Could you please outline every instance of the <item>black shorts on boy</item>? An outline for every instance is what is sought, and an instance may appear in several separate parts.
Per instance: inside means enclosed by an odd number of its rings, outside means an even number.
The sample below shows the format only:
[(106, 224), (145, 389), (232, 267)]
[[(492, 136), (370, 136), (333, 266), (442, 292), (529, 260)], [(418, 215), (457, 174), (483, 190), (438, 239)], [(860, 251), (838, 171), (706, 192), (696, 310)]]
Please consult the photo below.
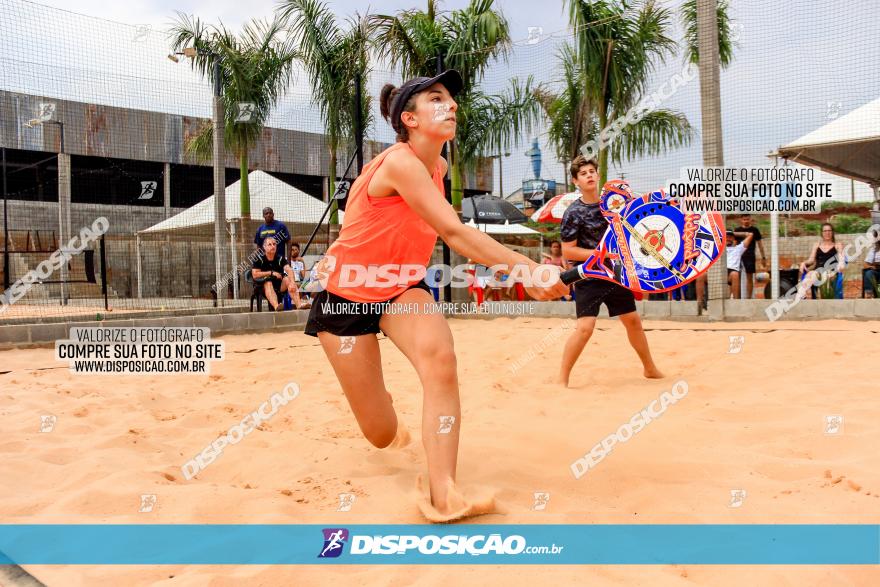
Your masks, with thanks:
[[(631, 291), (616, 283), (594, 278), (583, 280), (575, 284), (576, 317), (598, 317), (601, 304), (605, 304), (611, 317), (636, 311), (635, 299)], [(605, 233), (608, 224), (607, 219), (602, 215), (599, 203), (588, 204), (577, 198), (564, 213), (561, 228), (560, 237), (565, 243), (576, 239), (578, 248), (595, 249)]]

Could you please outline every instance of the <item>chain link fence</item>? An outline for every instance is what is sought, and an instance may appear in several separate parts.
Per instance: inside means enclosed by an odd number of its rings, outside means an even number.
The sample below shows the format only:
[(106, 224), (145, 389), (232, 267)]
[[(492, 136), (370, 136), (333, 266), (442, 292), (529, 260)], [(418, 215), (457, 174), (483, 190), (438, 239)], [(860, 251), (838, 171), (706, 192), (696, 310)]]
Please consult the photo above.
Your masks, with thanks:
[[(175, 55), (169, 31), (136, 24), (112, 22), (21, 0), (0, 0), (0, 146), (4, 151), (3, 288), (17, 300), (4, 306), (0, 322), (161, 312), (193, 312), (251, 308), (255, 285), (246, 276), (266, 207), (289, 229), (286, 244), (304, 245), (315, 232), (305, 260), (305, 272), (336, 236), (335, 215), (323, 215), (337, 182), (357, 176), (354, 136), (346, 132), (336, 141), (335, 181), (330, 184), (330, 137), (307, 72), (296, 63), (255, 139), (243, 149), (226, 140), (222, 234), (216, 239), (213, 160), (203, 152), (212, 114), (213, 84), (183, 55)], [(741, 0), (728, 6), (734, 50), (720, 78), (726, 166), (797, 165), (771, 156), (778, 148), (874, 100), (880, 95), (880, 78), (875, 74), (880, 42), (864, 4), (778, 3)], [(505, 198), (528, 215), (554, 195), (572, 191), (568, 170), (574, 138), (563, 128), (577, 110), (565, 110), (565, 98), (577, 93), (567, 59), (579, 39), (577, 30), (549, 31), (532, 28), (511, 31), (504, 55), (489, 59), (471, 95), (469, 137), (496, 130), (477, 114), (482, 106), (524, 109), (518, 124), (501, 132), (495, 144), (461, 163), (462, 197), (485, 193)], [(673, 113), (679, 133), (652, 136), (649, 128), (610, 149), (607, 178), (624, 177), (638, 193), (660, 189), (684, 167), (701, 165), (700, 78), (687, 79), (670, 91), (669, 81), (686, 69), (681, 2), (666, 2), (669, 36), (675, 47), (651, 58), (650, 73), (634, 93), (659, 96), (656, 108)], [(874, 193), (868, 184), (820, 173), (833, 187), (833, 198), (818, 215), (780, 215), (777, 232), (783, 294), (822, 237), (822, 222), (833, 224), (838, 242), (846, 246), (870, 226)], [(403, 82), (399, 64), (371, 56), (364, 90), (370, 111), (364, 123), (363, 157), (366, 162), (393, 143), (395, 135), (379, 114), (378, 95), (383, 84)], [(768, 215), (751, 218), (764, 238), (756, 249), (753, 298), (768, 296), (772, 229)], [(559, 225), (529, 223), (530, 232), (498, 238), (536, 259), (559, 234)], [(835, 295), (850, 298), (872, 294), (863, 251), (849, 262)], [(257, 105), (243, 100), (227, 108), (227, 124), (246, 124)], [(709, 282), (709, 299), (720, 299), (726, 294), (720, 277)], [(91, 240), (83, 231), (106, 218), (107, 232)], [(727, 216), (728, 228), (741, 225), (740, 216)], [(446, 54), (447, 65), (463, 55)], [(443, 260), (439, 241), (434, 261)], [(601, 19), (583, 26), (603, 26)]]

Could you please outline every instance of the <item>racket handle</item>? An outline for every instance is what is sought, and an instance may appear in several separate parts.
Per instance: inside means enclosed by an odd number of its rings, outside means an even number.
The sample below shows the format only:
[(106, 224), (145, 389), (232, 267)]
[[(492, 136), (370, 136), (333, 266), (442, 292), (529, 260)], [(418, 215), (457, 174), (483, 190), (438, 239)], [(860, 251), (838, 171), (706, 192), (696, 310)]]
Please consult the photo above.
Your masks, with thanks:
[(563, 284), (568, 285), (583, 279), (583, 277), (579, 271), (579, 267), (576, 267), (565, 271), (560, 274), (560, 278)]

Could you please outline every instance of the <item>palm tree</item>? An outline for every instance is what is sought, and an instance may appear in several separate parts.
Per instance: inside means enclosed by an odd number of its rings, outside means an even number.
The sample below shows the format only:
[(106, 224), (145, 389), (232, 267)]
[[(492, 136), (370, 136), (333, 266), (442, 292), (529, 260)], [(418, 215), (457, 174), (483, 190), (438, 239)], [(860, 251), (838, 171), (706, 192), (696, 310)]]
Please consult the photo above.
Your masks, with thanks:
[[(663, 63), (678, 45), (667, 34), (671, 25), (671, 12), (648, 0), (634, 10), (630, 4), (613, 0), (566, 0), (569, 4), (570, 23), (575, 31), (575, 45), (573, 49), (584, 88), (583, 98), (595, 114), (597, 129), (605, 129), (610, 121), (618, 119), (643, 98), (650, 77), (658, 63)], [(638, 156), (660, 154), (671, 148), (689, 144), (694, 132), (684, 114), (665, 109), (656, 109), (644, 115), (637, 123), (624, 127), (619, 138), (599, 152), (600, 183), (606, 182), (609, 157), (616, 163)]]
[[(205, 25), (197, 18), (178, 13), (178, 18), (170, 31), (172, 50), (179, 51), (192, 46), (198, 53), (192, 60), (192, 67), (213, 81), (213, 66), (215, 58), (220, 60), (220, 83), (225, 114), (224, 143), (239, 160), (241, 185), (240, 198), (242, 218), (250, 218), (250, 198), (248, 180), (248, 152), (260, 139), (266, 120), (289, 81), (296, 52), (290, 43), (281, 40), (283, 29), (279, 21), (253, 20), (244, 26), (241, 35), (237, 37), (223, 26)], [(187, 151), (203, 161), (210, 160), (212, 154), (213, 128), (208, 122), (186, 144)], [(238, 103), (253, 105), (249, 117), (239, 116)]]
[(566, 43), (561, 48), (557, 56), (563, 70), (563, 86), (560, 92), (554, 93), (546, 86), (542, 85), (534, 90), (534, 94), (543, 111), (548, 142), (555, 148), (557, 160), (564, 163), (566, 182), (568, 177), (568, 165), (578, 154), (579, 147), (598, 134), (596, 116), (586, 92), (586, 81), (578, 65), (576, 54), (572, 46)]
[[(719, 60), (722, 68), (728, 67), (733, 59), (733, 51), (736, 46), (731, 26), (731, 21), (728, 10), (729, 6), (728, 0), (717, 0), (716, 12), (717, 16)], [(681, 18), (684, 29), (684, 41), (687, 60), (691, 63), (698, 64), (699, 60), (697, 21), (697, 0), (686, 0), (681, 7)]]
[(374, 41), (380, 57), (397, 66), (405, 78), (436, 75), (439, 55), (445, 67), (457, 70), (463, 78), (463, 89), (456, 98), (458, 106), (456, 139), (449, 146), (452, 205), (460, 209), (463, 194), (462, 177), (464, 171), (475, 169), (481, 158), (514, 146), (523, 132), (527, 134), (538, 119), (539, 107), (533, 97), (533, 84), (531, 78), (522, 83), (514, 79), (504, 93), (489, 96), (477, 88), (488, 66), (497, 60), (507, 58), (511, 46), (508, 22), (500, 12), (494, 10), (493, 0), (471, 0), (467, 8), (444, 12), (438, 11), (436, 0), (427, 0), (427, 10), (406, 10), (393, 15), (376, 15), (370, 19), (376, 30)]
[[(328, 173), (330, 180), (330, 193), (335, 192), (337, 153), (341, 144), (352, 137), (356, 108), (360, 107), (364, 129), (370, 125), (370, 98), (365, 86), (369, 69), (368, 51), (370, 32), (370, 25), (367, 18), (357, 15), (347, 21), (349, 25), (346, 31), (339, 27), (332, 12), (327, 5), (319, 0), (285, 0), (278, 10), (279, 17), (287, 23), (293, 39), (299, 48), (301, 61), (309, 76), (313, 93), (312, 100), (319, 109), (324, 123), (328, 152)], [(336, 227), (338, 223), (337, 207), (334, 202), (330, 218), (331, 226)], [(356, 105), (356, 83), (360, 83), (361, 103)]]

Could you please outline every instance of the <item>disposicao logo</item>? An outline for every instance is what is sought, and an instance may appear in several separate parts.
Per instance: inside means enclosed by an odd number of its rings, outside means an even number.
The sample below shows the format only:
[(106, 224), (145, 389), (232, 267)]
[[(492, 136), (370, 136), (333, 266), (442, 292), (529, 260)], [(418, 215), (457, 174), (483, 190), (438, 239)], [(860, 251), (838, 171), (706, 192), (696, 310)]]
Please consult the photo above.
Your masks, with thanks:
[(335, 558), (340, 556), (343, 551), (344, 546), (349, 538), (349, 533), (348, 529), (342, 528), (326, 528), (322, 530), (324, 537), (324, 541), (322, 550), (317, 558)]

